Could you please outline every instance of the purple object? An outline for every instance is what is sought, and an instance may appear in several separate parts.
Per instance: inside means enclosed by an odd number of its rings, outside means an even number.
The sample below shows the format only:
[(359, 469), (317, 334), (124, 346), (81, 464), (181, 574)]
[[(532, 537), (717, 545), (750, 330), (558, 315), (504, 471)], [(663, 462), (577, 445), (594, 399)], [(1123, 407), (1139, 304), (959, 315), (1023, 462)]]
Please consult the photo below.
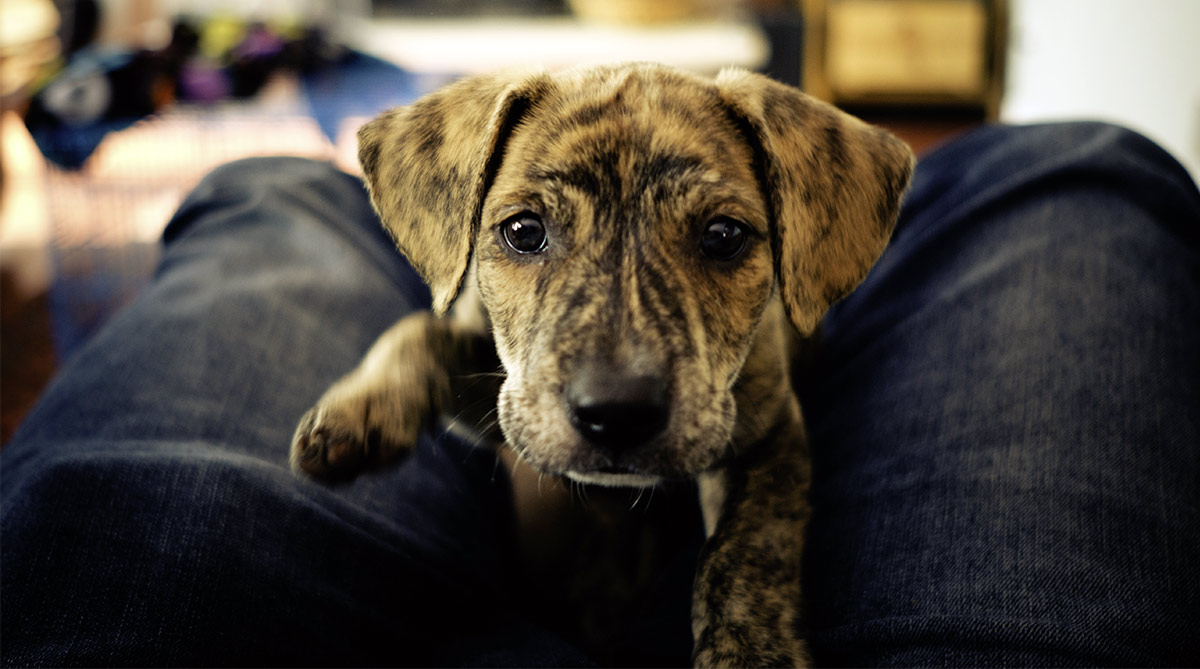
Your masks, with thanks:
[(231, 84), (227, 75), (224, 70), (209, 62), (201, 60), (194, 59), (184, 64), (180, 73), (179, 84), (179, 94), (181, 99), (189, 101), (209, 103), (216, 102), (229, 96), (231, 89)]

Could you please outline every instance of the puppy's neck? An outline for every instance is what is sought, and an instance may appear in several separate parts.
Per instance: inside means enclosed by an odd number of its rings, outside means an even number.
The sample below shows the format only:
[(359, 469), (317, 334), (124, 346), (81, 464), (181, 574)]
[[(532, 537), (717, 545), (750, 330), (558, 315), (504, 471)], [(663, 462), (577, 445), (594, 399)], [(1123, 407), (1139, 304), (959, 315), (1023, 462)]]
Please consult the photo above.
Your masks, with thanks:
[(781, 301), (775, 298), (765, 311), (750, 350), (733, 389), (734, 397), (737, 404), (737, 421), (734, 428), (730, 456), (734, 458), (777, 432), (782, 426), (799, 423), (801, 419), (791, 383), (789, 352), (794, 334), (784, 312)]
[[(539, 621), (604, 664), (629, 656), (637, 637), (631, 633), (646, 610), (653, 610), (652, 593), (660, 593), (662, 580), (672, 578), (670, 570), (677, 569), (679, 550), (698, 550), (702, 531), (694, 484), (681, 481), (671, 482), (656, 490), (583, 486), (537, 472), (521, 461), (511, 448), (503, 447), (499, 452), (510, 473), (514, 502), (514, 536), (519, 558), (516, 586), (529, 619)], [(654, 658), (641, 660), (653, 666)]]

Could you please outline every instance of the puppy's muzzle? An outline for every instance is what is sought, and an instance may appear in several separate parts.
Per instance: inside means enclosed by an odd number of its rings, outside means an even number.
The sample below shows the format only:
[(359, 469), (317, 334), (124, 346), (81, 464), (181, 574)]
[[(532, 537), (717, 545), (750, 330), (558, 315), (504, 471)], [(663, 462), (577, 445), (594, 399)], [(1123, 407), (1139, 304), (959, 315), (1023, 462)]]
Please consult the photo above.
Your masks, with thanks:
[(615, 457), (651, 441), (667, 427), (670, 415), (670, 394), (668, 384), (662, 376), (610, 368), (600, 364), (587, 364), (576, 371), (564, 392), (571, 424), (587, 442)]

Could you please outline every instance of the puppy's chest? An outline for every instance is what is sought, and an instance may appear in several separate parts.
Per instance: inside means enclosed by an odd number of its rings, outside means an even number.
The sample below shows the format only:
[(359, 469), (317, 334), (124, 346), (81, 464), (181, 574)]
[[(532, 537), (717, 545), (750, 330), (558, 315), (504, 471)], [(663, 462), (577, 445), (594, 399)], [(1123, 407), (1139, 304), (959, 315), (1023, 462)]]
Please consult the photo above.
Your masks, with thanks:
[(517, 461), (507, 448), (501, 454), (513, 473), (514, 535), (519, 560), (515, 594), (529, 618), (552, 629), (565, 640), (602, 663), (635, 661), (648, 667), (688, 663), (691, 655), (690, 598), (695, 566), (703, 536), (693, 485), (650, 491), (590, 487), (584, 488), (546, 479)]

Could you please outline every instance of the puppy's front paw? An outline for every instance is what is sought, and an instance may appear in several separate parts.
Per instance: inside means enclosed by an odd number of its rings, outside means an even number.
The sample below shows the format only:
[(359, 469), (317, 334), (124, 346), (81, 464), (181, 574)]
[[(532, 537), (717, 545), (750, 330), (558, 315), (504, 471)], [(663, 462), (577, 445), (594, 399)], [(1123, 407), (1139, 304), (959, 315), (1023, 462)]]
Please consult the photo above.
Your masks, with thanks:
[(337, 397), (332, 390), (301, 418), (292, 439), (290, 461), (292, 470), (328, 482), (345, 482), (364, 471), (386, 463), (409, 452), (415, 446), (423, 418), (423, 413), (403, 404), (393, 393)]

